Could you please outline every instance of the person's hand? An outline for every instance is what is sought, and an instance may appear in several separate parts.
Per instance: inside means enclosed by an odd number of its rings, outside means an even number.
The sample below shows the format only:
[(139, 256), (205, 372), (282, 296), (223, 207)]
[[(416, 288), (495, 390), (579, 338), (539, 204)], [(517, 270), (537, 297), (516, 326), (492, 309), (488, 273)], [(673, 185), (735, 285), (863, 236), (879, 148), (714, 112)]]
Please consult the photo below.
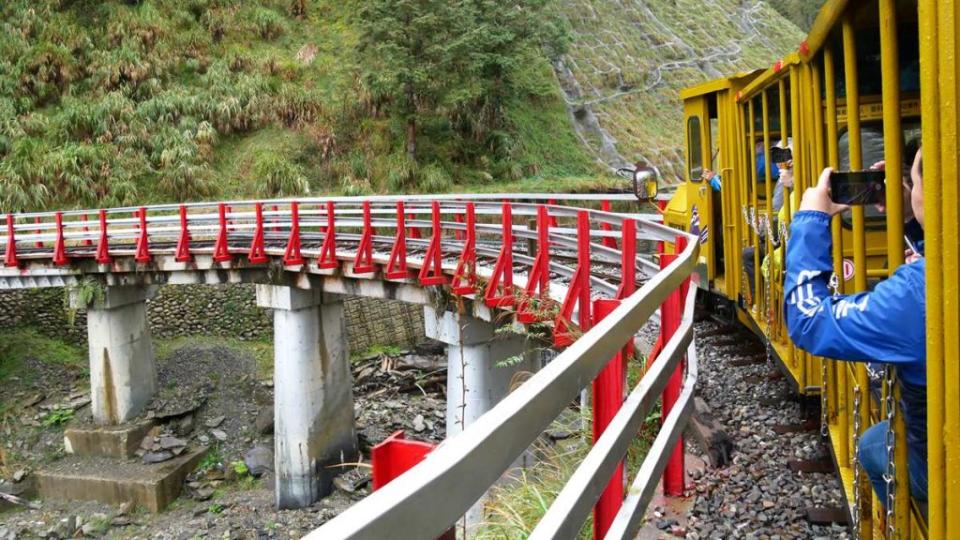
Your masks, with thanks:
[(905, 263), (910, 264), (922, 258), (922, 255), (916, 253), (911, 249), (905, 249), (904, 255)]
[(817, 185), (806, 190), (803, 195), (802, 201), (799, 208), (800, 211), (817, 211), (825, 213), (832, 216), (847, 210), (849, 206), (834, 203), (831, 199), (829, 189), (830, 179), (830, 175), (833, 169), (828, 167), (820, 175)]

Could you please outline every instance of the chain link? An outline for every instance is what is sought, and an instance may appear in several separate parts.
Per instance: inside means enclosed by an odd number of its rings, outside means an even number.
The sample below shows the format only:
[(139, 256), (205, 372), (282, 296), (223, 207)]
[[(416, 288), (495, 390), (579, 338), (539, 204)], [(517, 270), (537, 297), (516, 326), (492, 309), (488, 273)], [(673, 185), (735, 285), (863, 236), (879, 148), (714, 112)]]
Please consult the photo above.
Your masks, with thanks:
[(860, 441), (860, 432), (861, 424), (860, 417), (861, 395), (861, 389), (859, 385), (854, 385), (853, 414), (853, 467), (854, 479), (853, 483), (854, 489), (854, 504), (852, 530), (853, 528), (853, 537), (855, 540), (860, 538), (861, 504), (861, 474), (858, 453)]
[(894, 431), (894, 423), (896, 411), (896, 404), (894, 398), (894, 393), (896, 378), (896, 372), (892, 365), (888, 364), (885, 367), (884, 381), (886, 386), (885, 405), (887, 411), (886, 416), (888, 427), (886, 434), (887, 467), (883, 478), (886, 485), (887, 494), (886, 507), (886, 526), (885, 537), (892, 540), (898, 536), (895, 527), (895, 513), (896, 497), (895, 493), (896, 485), (896, 470), (895, 457), (896, 439)]
[(826, 359), (821, 357), (821, 422), (820, 435), (824, 438), (828, 437), (828, 424), (829, 420), (828, 411), (828, 389)]

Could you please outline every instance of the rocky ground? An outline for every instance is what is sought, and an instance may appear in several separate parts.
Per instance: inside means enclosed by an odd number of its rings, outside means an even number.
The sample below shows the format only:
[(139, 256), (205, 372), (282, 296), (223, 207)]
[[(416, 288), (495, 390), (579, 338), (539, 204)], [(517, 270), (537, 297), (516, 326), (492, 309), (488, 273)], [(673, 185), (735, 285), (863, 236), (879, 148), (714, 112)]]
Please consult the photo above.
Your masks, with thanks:
[[(369, 448), (401, 428), (412, 438), (439, 443), (445, 436), (444, 409), (445, 363), (441, 351), (428, 346), (412, 351), (391, 350), (354, 361), (355, 412), (364, 465), (345, 467), (346, 473), (337, 479), (334, 494), (304, 511), (278, 511), (274, 509), (272, 467), (273, 389), (270, 377), (249, 351), (214, 345), (187, 345), (159, 360), (159, 392), (146, 414), (160, 423), (142, 444), (138, 459), (151, 462), (169, 459), (192, 447), (209, 446), (212, 451), (185, 483), (185, 495), (158, 516), (139, 509), (98, 504), (45, 501), (21, 505), (0, 504), (0, 539), (95, 537), (124, 538), (297, 538), (333, 517), (369, 492)], [(89, 397), (85, 392), (87, 377), (82, 369), (52, 371), (40, 362), (35, 367), (43, 375), (27, 381), (15, 379), (4, 382), (4, 397), (13, 396), (0, 428), (7, 460), (0, 469), (0, 491), (28, 496), (32, 471), (63, 455), (63, 427), (90, 420)]]
[(697, 328), (700, 366), (698, 395), (706, 402), (712, 414), (724, 427), (736, 447), (729, 467), (707, 470), (695, 483), (694, 503), (685, 532), (687, 538), (734, 538), (757, 539), (814, 538), (849, 538), (846, 526), (813, 526), (805, 518), (805, 509), (812, 507), (841, 507), (844, 503), (839, 482), (833, 473), (795, 474), (788, 469), (788, 461), (819, 458), (829, 452), (818, 430), (778, 435), (772, 428), (779, 424), (797, 424), (803, 422), (799, 403), (789, 392), (786, 381), (767, 376), (776, 368), (767, 363), (738, 367), (731, 367), (730, 361), (765, 355), (757, 340), (743, 330), (704, 321)]

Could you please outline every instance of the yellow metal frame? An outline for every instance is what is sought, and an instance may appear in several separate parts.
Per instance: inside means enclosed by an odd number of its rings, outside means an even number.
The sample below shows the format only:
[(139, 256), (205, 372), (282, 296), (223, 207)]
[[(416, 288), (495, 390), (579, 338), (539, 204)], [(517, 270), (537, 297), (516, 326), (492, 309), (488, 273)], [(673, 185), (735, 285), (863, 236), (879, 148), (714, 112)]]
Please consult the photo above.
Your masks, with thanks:
[[(782, 367), (799, 393), (818, 395), (824, 384), (830, 442), (844, 490), (852, 508), (855, 490), (861, 491), (861, 538), (883, 537), (887, 524), (881, 503), (874, 498), (865, 473), (859, 486), (854, 486), (853, 424), (856, 415), (863, 430), (885, 413), (880, 403), (872, 403), (865, 365), (817, 358), (796, 348), (787, 336), (783, 318), (782, 269), (770, 264), (769, 292), (764, 290), (758, 235), (742, 216), (762, 215), (773, 222), (772, 193), (769, 147), (779, 139), (793, 139), (795, 189), (785, 199), (787, 226), (800, 201), (800, 192), (814, 184), (824, 166), (840, 166), (839, 133), (844, 127), (849, 133), (849, 168), (865, 169), (859, 135), (863, 121), (882, 121), (888, 185), (897, 185), (905, 158), (902, 154), (902, 119), (920, 117), (922, 124), (927, 272), (927, 324), (929, 511), (926, 521), (914, 505), (898, 504), (891, 524), (898, 538), (960, 538), (960, 258), (958, 158), (960, 154), (960, 94), (957, 32), (960, 28), (960, 2), (920, 0), (914, 3), (895, 0), (827, 1), (800, 49), (769, 68), (704, 83), (680, 92), (687, 111), (696, 110), (715, 98), (721, 163), (713, 168), (721, 172), (725, 273), (713, 272), (713, 249), (704, 249), (713, 292), (736, 303), (738, 319), (770, 342)], [(843, 276), (845, 258), (854, 264), (853, 280), (839, 283), (843, 293), (866, 290), (870, 280), (886, 277), (903, 263), (903, 208), (898, 189), (887, 192), (885, 230), (867, 230), (863, 207), (854, 207), (851, 226), (844, 227), (837, 216), (832, 223), (834, 270)], [(915, 19), (920, 40), (920, 95), (903, 93), (900, 87), (898, 28)], [(856, 43), (864, 31), (880, 35), (881, 94), (860, 96)], [(896, 501), (910, 501), (904, 422), (898, 413), (892, 426), (896, 439)], [(688, 223), (695, 197), (688, 185), (683, 196), (670, 203), (674, 224)], [(752, 297), (742, 269), (741, 252), (753, 246), (756, 270)], [(756, 142), (762, 141), (766, 159), (764, 201), (758, 195)], [(852, 406), (855, 387), (859, 387), (863, 405), (856, 412)], [(779, 135), (773, 128), (772, 108), (779, 103)], [(844, 97), (836, 95), (837, 82), (843, 80)], [(772, 256), (772, 239), (767, 234), (765, 250)], [(827, 378), (821, 381), (821, 361)]]

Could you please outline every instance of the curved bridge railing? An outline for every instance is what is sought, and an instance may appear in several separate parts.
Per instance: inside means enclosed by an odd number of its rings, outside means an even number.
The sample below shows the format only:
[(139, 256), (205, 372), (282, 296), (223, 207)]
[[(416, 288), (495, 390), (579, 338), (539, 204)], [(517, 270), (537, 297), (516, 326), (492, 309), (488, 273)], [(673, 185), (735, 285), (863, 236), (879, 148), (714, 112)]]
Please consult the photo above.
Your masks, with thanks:
[[(428, 538), (440, 536), (476, 502), (585, 387), (600, 376), (620, 377), (635, 335), (660, 309), (662, 345), (655, 361), (615, 413), (608, 416), (594, 446), (535, 529), (533, 538), (574, 538), (623, 460), (630, 442), (671, 378), (675, 381), (661, 429), (628, 494), (602, 520), (598, 536), (632, 538), (689, 416), (697, 369), (692, 337), (693, 288), (689, 279), (697, 261), (698, 239), (656, 223), (656, 217), (610, 213), (608, 200), (631, 200), (631, 195), (499, 194), (246, 201), (7, 215), (1, 242), (0, 288), (66, 285), (82, 279), (99, 279), (105, 283), (165, 283), (174, 273), (249, 272), (257, 282), (297, 282), (298, 276), (342, 276), (443, 288), (449, 293), (512, 315), (515, 325), (542, 323), (552, 328), (554, 344), (564, 350), (544, 368), (460, 434), (449, 439), (396, 482), (389, 483), (310, 535), (314, 538)], [(676, 253), (655, 259), (637, 253), (637, 240), (674, 244)], [(601, 210), (556, 204), (603, 202)]]

